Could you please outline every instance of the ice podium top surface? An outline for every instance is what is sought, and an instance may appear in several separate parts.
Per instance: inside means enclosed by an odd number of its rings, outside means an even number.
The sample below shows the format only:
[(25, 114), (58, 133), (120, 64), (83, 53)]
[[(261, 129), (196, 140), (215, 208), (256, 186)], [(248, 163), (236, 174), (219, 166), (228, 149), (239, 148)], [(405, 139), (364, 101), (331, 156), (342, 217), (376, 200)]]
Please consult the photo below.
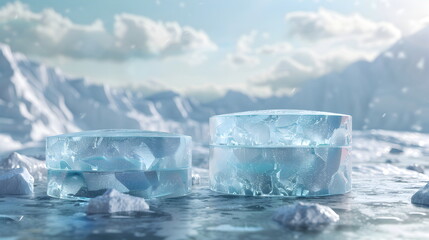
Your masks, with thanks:
[(191, 150), (192, 140), (190, 136), (162, 132), (158, 132), (124, 129), (114, 129), (112, 130), (101, 130), (80, 132), (47, 137), (46, 142), (46, 164), (49, 169), (89, 171), (104, 171), (149, 170), (170, 169), (187, 168), (191, 167)]
[(48, 139), (53, 138), (64, 138), (95, 137), (105, 137), (120, 138), (137, 137), (148, 138), (146, 137), (173, 138), (190, 138), (190, 136), (183, 135), (163, 132), (152, 131), (148, 131), (133, 129), (105, 129), (101, 130), (86, 131), (71, 133), (63, 134), (55, 136), (48, 137)]
[(308, 147), (345, 147), (351, 145), (352, 135), (352, 117), (349, 115), (326, 112), (299, 110), (268, 110), (241, 112), (214, 116), (210, 118), (210, 145), (214, 147)]

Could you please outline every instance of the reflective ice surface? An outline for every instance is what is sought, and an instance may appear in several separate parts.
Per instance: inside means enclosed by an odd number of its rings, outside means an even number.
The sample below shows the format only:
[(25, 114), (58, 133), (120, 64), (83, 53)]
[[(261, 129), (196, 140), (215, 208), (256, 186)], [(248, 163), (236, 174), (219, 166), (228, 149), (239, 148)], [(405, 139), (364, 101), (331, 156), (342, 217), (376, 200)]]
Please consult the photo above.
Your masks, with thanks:
[(271, 147), (280, 146), (318, 146), (322, 145), (335, 146), (348, 146), (351, 144), (352, 128), (352, 118), (348, 115), (338, 114), (325, 112), (296, 110), (263, 110), (220, 115), (215, 116), (210, 118), (211, 145), (244, 146), (267, 146)]
[(211, 189), (215, 191), (230, 194), (257, 196), (320, 196), (347, 193), (351, 188), (351, 163), (349, 159), (349, 154), (351, 147), (351, 117), (346, 115), (322, 112), (291, 110), (265, 110), (230, 114), (215, 116), (210, 119), (211, 139), (209, 164)]
[[(200, 176), (200, 184), (193, 187), (192, 193), (184, 197), (168, 199), (153, 199), (148, 201), (150, 212), (125, 215), (86, 215), (87, 202), (79, 201), (67, 201), (46, 197), (46, 182), (37, 183), (34, 196), (6, 197), (0, 195), (0, 236), (7, 239), (143, 239), (229, 239), (233, 240), (250, 239), (328, 239), (332, 240), (355, 239), (428, 239), (427, 228), (429, 224), (429, 208), (411, 204), (411, 196), (429, 181), (428, 175), (405, 169), (412, 164), (420, 164), (428, 173), (429, 149), (429, 135), (414, 133), (382, 131), (353, 132), (353, 150), (350, 156), (353, 162), (353, 189), (350, 193), (343, 195), (309, 198), (277, 198), (245, 197), (219, 194), (208, 190), (208, 170), (195, 169), (194, 173)], [(297, 231), (287, 229), (271, 219), (277, 208), (298, 202), (322, 204), (332, 208), (340, 217), (340, 221), (319, 232)], [(400, 149), (404, 152), (398, 154), (389, 153), (392, 148)]]
[[(148, 239), (220, 239), (225, 238), (233, 240), (250, 239), (340, 239), (426, 239), (429, 220), (429, 208), (416, 207), (410, 203), (410, 196), (429, 180), (429, 176), (381, 163), (367, 163), (355, 168), (353, 190), (350, 194), (315, 198), (296, 199), (292, 198), (268, 198), (222, 195), (208, 190), (208, 171), (199, 171), (202, 181), (201, 185), (194, 186), (191, 194), (180, 198), (149, 200), (150, 212), (124, 215), (86, 215), (87, 202), (69, 201), (46, 197), (45, 183), (37, 184), (35, 197), (0, 197), (0, 236), (15, 239), (46, 239), (50, 238), (67, 239), (140, 239), (144, 237)], [(271, 219), (277, 208), (303, 201), (307, 203), (317, 203), (331, 207), (340, 217), (340, 221), (319, 232), (296, 231), (288, 229)]]
[(50, 170), (48, 172), (48, 188), (47, 195), (62, 198), (89, 198), (101, 195), (108, 189), (112, 188), (118, 191), (129, 194), (146, 198), (167, 197), (176, 197), (185, 195), (190, 192), (192, 183), (191, 174), (191, 168), (186, 168), (182, 169), (175, 169), (151, 171), (125, 171), (121, 172), (93, 171)]
[(191, 138), (187, 136), (156, 132), (150, 132), (134, 130), (101, 130), (61, 135), (47, 138), (46, 162), (48, 169), (48, 196), (64, 198), (82, 198), (93, 197), (103, 194), (106, 189), (113, 188), (119, 191), (148, 198), (155, 197), (172, 197), (181, 196), (189, 193), (192, 182), (191, 177)]

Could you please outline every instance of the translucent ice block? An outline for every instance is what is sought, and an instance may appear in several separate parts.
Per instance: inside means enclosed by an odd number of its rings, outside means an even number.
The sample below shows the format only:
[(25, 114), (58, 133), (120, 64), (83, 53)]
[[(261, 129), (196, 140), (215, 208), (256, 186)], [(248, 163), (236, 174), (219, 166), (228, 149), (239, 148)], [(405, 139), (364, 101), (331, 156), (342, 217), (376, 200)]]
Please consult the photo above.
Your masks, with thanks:
[(351, 164), (349, 158), (349, 153), (351, 149), (351, 116), (324, 112), (292, 110), (267, 110), (220, 115), (210, 118), (210, 129), (211, 137), (209, 166), (210, 170), (210, 186), (212, 190), (223, 193), (240, 195), (285, 196), (320, 196), (347, 193), (351, 188)]
[(122, 192), (147, 198), (184, 196), (189, 193), (192, 185), (191, 170), (191, 137), (167, 133), (135, 130), (98, 130), (48, 137), (46, 144), (46, 162), (48, 170), (48, 195), (53, 197), (78, 199), (94, 197), (102, 194), (108, 189), (115, 189)]
[(220, 115), (210, 118), (211, 145), (241, 146), (268, 146), (272, 147), (277, 146), (318, 146), (322, 145), (337, 146), (349, 146), (351, 143), (352, 126), (351, 121), (351, 117), (347, 115), (324, 112), (296, 110), (264, 110)]

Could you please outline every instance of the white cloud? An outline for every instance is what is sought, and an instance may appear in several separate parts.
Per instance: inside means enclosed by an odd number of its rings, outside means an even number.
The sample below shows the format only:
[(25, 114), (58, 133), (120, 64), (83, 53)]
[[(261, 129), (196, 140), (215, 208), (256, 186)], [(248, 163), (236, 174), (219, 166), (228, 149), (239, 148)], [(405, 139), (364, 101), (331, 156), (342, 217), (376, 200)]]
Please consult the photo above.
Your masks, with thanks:
[(253, 45), (258, 34), (258, 32), (256, 31), (252, 31), (248, 34), (242, 35), (238, 40), (236, 44), (236, 52), (227, 54), (226, 59), (228, 63), (232, 66), (252, 65), (256, 65), (259, 63), (259, 59), (255, 56), (253, 54)]
[(261, 33), (257, 31), (251, 31), (250, 33), (242, 35), (238, 40), (236, 44), (236, 49), (234, 53), (227, 54), (227, 60), (232, 66), (253, 65), (257, 65), (260, 61), (260, 57), (264, 55), (281, 55), (286, 53), (290, 51), (292, 47), (289, 43), (285, 42), (273, 43), (260, 43), (261, 40), (267, 40), (270, 36), (266, 33)]
[(324, 67), (321, 62), (313, 52), (307, 50), (305, 51), (300, 51), (292, 55), (285, 57), (281, 58), (274, 66), (258, 76), (252, 79), (251, 80), (253, 84), (263, 86), (270, 86), (274, 91), (285, 88), (293, 88), (297, 87), (301, 82), (306, 80), (320, 75), (327, 71)]
[(287, 14), (285, 18), (289, 33), (291, 35), (310, 42), (315, 42), (325, 40), (336, 41), (337, 44), (342, 44), (353, 45), (360, 48), (378, 48), (386, 45), (391, 44), (400, 38), (401, 32), (393, 24), (385, 22), (375, 22), (364, 18), (358, 14), (348, 15), (343, 15), (336, 12), (323, 9), (321, 9), (316, 12), (292, 12)]
[[(241, 92), (253, 97), (269, 97), (275, 94), (269, 86), (261, 86), (251, 85), (244, 83), (231, 83), (233, 84), (219, 85), (211, 84), (207, 84), (190, 87), (183, 89), (177, 89), (175, 90), (183, 94), (194, 98), (202, 102), (209, 102), (219, 98), (225, 95), (229, 91), (236, 91)], [(287, 93), (282, 93), (283, 96)]]
[(312, 79), (334, 71), (338, 71), (341, 70), (349, 64), (359, 59), (365, 59), (369, 57), (361, 52), (343, 48), (338, 48), (340, 49), (333, 50), (325, 54), (321, 54), (309, 49), (298, 49), (294, 50), (287, 56), (282, 58), (271, 68), (257, 76), (250, 79), (252, 84), (260, 86), (270, 86), (274, 93), (281, 91), (294, 89), (300, 86), (304, 81)]
[(429, 26), (429, 16), (425, 17), (424, 17), (418, 20), (410, 20), (410, 22), (409, 22), (412, 32), (414, 33), (418, 31), (423, 29), (424, 28)]
[(269, 44), (263, 45), (255, 49), (255, 52), (259, 54), (270, 55), (279, 55), (284, 54), (290, 52), (292, 48), (291, 44), (290, 44), (286, 42), (278, 42), (280, 43)]
[(135, 53), (143, 55), (147, 54), (152, 55), (168, 55), (177, 54), (190, 51), (206, 51), (215, 50), (216, 47), (205, 33), (186, 26), (184, 27), (180, 26), (177, 22), (157, 22), (145, 17), (128, 14), (120, 14), (115, 17), (114, 32), (115, 38), (119, 47), (125, 48), (129, 46), (133, 48)]
[(296, 87), (298, 83), (302, 81), (318, 75), (321, 70), (315, 66), (307, 65), (300, 62), (290, 57), (285, 57), (287, 58), (282, 59), (268, 72), (264, 75), (262, 77), (264, 81), (263, 84), (272, 84), (276, 88), (280, 82), (284, 82), (290, 87)]
[(252, 31), (248, 34), (242, 35), (238, 40), (236, 46), (238, 52), (247, 53), (253, 52), (252, 51), (253, 45), (255, 42), (257, 35), (258, 37), (258, 32), (256, 31)]
[(256, 65), (260, 62), (258, 57), (253, 56), (248, 54), (237, 52), (232, 54), (227, 54), (227, 60), (230, 64), (234, 66), (249, 65)]
[(321, 9), (315, 12), (294, 12), (288, 13), (285, 17), (290, 36), (304, 41), (300, 41), (300, 48), (291, 49), (288, 54), (282, 56), (273, 67), (264, 71), (258, 76), (251, 79), (254, 85), (271, 86), (274, 92), (284, 88), (288, 89), (298, 87), (305, 81), (334, 71), (338, 71), (353, 62), (362, 59), (371, 60), (379, 54), (383, 50), (390, 46), (400, 38), (401, 32), (390, 23), (382, 22), (375, 22), (364, 18), (356, 14), (352, 15), (344, 15), (331, 11)]
[(186, 26), (182, 26), (175, 22), (166, 22), (156, 21), (142, 16), (127, 14), (116, 14), (112, 33), (108, 32), (101, 21), (97, 20), (87, 25), (80, 25), (73, 22), (51, 9), (46, 9), (38, 13), (33, 12), (25, 5), (19, 2), (15, 2), (6, 5), (0, 9), (0, 41), (4, 41), (14, 49), (24, 53), (47, 57), (58, 56), (64, 56), (72, 58), (105, 59), (120, 60), (135, 57), (141, 58), (162, 57), (193, 53), (200, 53), (217, 50), (217, 46), (212, 42), (205, 32)]

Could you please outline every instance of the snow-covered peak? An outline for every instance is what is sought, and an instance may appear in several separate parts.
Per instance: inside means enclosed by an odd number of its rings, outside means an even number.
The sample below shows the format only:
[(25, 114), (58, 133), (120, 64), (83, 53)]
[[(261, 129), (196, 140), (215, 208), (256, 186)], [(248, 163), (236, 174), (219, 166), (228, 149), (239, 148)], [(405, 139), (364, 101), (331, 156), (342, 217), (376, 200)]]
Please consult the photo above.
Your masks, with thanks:
[(193, 101), (174, 92), (160, 94), (147, 98), (128, 90), (116, 89), (103, 85), (91, 84), (82, 79), (70, 79), (58, 70), (29, 60), (20, 54), (13, 53), (7, 45), (0, 45), (0, 134), (11, 136), (13, 140), (21, 142), (38, 141), (49, 135), (86, 130), (106, 128), (129, 128), (173, 132), (204, 137), (200, 122), (208, 117), (208, 113), (201, 117), (201, 111)]
[(372, 62), (361, 61), (351, 64), (341, 72), (329, 74), (309, 81), (293, 96), (262, 98), (256, 98), (242, 92), (230, 91), (222, 98), (204, 104), (171, 91), (166, 91), (146, 97), (141, 93), (88, 83), (82, 79), (70, 79), (58, 70), (29, 60), (21, 54), (13, 53), (7, 45), (0, 45), (0, 135), (9, 136), (13, 142), (25, 142), (44, 139), (44, 136), (82, 130), (117, 128), (130, 128), (187, 134), (193, 136), (195, 141), (208, 142), (207, 126), (208, 118), (212, 115), (252, 110), (271, 109), (301, 109), (334, 112), (353, 115), (353, 129), (368, 129), (377, 128), (397, 130), (429, 132), (429, 101), (427, 97), (429, 66), (429, 47), (426, 43), (429, 35), (429, 26), (414, 35), (404, 38), (383, 53)]
[(377, 128), (395, 130), (429, 132), (429, 104), (427, 96), (427, 90), (429, 86), (427, 79), (429, 72), (429, 52), (428, 37), (429, 27), (415, 34), (402, 39), (380, 55), (372, 62), (361, 61), (352, 64), (345, 68), (342, 72), (329, 74), (307, 82), (292, 98), (288, 107), (344, 113), (353, 116), (353, 129), (372, 129)]

